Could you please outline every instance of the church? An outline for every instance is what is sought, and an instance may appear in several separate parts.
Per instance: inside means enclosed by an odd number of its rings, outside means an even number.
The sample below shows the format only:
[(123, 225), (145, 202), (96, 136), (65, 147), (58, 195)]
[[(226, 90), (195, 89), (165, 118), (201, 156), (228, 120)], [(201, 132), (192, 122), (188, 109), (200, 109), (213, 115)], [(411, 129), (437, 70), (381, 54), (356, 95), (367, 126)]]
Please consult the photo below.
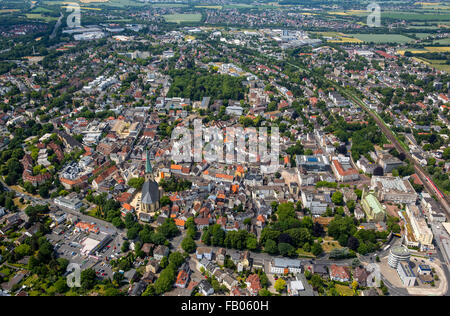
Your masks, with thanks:
[(159, 209), (160, 205), (161, 192), (157, 182), (154, 180), (152, 166), (150, 160), (150, 155), (148, 149), (146, 152), (146, 160), (145, 181), (142, 188), (141, 209), (142, 212), (149, 213), (154, 212)]

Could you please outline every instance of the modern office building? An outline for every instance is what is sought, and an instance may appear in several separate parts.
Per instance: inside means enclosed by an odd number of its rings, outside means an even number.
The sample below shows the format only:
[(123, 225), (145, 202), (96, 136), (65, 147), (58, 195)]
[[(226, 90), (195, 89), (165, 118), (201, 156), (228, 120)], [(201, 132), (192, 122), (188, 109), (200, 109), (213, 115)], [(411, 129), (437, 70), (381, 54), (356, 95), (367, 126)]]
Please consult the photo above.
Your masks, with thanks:
[(411, 287), (415, 285), (416, 280), (416, 276), (411, 267), (409, 263), (410, 262), (400, 262), (397, 266), (397, 272), (399, 276), (402, 281), (403, 285), (407, 287)]
[(400, 262), (409, 262), (410, 258), (410, 253), (408, 249), (406, 247), (402, 246), (393, 246), (390, 251), (389, 257), (388, 258), (388, 262), (389, 266), (395, 269), (397, 268), (397, 267)]

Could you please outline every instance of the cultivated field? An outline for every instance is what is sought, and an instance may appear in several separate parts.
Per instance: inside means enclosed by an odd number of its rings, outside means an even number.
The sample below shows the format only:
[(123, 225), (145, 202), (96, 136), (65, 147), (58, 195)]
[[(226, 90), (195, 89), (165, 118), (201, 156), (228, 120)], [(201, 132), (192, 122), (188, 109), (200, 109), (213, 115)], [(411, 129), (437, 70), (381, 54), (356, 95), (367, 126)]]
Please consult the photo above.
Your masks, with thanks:
[(385, 43), (400, 43), (398, 44), (408, 43), (413, 41), (414, 40), (410, 38), (403, 35), (397, 34), (346, 34), (348, 35), (356, 38), (363, 42)]
[(200, 14), (168, 14), (170, 15), (165, 15), (163, 16), (166, 21), (166, 22), (173, 23), (193, 22), (200, 22), (202, 17), (202, 15)]

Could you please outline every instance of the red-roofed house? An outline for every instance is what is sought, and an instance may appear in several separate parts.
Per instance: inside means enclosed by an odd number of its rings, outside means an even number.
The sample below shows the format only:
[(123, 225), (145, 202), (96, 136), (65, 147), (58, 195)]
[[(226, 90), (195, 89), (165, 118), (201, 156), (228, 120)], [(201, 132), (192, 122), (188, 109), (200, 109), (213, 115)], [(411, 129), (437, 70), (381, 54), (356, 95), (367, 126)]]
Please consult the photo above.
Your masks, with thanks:
[(259, 291), (262, 289), (259, 276), (257, 274), (253, 274), (249, 276), (246, 281), (247, 289), (249, 290), (250, 294), (254, 296), (258, 295)]
[(349, 268), (345, 266), (340, 266), (333, 264), (332, 264), (330, 268), (330, 279), (336, 281), (345, 282), (349, 282), (350, 280), (350, 275)]

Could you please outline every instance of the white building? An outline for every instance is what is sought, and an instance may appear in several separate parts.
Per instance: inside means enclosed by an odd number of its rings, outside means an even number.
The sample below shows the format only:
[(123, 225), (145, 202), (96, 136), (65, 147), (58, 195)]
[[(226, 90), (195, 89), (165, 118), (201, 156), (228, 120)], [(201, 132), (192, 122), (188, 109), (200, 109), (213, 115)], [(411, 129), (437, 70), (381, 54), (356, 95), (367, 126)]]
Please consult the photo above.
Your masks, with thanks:
[(407, 287), (411, 287), (415, 285), (416, 280), (416, 276), (413, 271), (408, 262), (400, 262), (397, 267), (397, 272), (399, 276), (402, 281), (403, 285)]
[(428, 226), (424, 218), (421, 214), (417, 206), (412, 204), (410, 205), (406, 205), (406, 212), (411, 224), (414, 236), (416, 240), (423, 246), (428, 247), (432, 246), (433, 234), (431, 230)]
[(278, 274), (297, 273), (301, 273), (301, 262), (300, 260), (281, 258), (274, 258), (270, 263), (270, 272), (274, 274)]

